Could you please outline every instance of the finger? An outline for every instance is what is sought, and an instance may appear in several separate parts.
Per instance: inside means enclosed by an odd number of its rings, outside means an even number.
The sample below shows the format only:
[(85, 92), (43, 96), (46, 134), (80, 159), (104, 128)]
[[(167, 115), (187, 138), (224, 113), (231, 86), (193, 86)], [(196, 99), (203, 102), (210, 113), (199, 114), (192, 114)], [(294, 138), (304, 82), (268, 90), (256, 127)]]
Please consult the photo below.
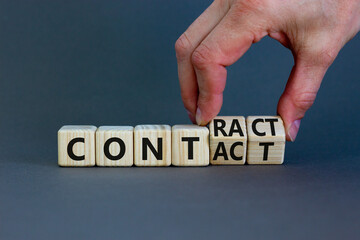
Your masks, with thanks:
[(229, 4), (227, 0), (223, 1), (215, 1), (200, 15), (180, 37), (176, 42), (175, 47), (178, 65), (178, 71), (181, 93), (182, 98), (184, 105), (188, 112), (190, 118), (194, 123), (195, 119), (195, 115), (198, 93), (198, 87), (193, 67), (191, 63), (191, 55), (195, 49), (208, 34), (219, 22), (225, 15), (229, 8)]
[(196, 122), (200, 125), (206, 125), (214, 117), (218, 114), (221, 108), (223, 99), (223, 92), (225, 87), (227, 71), (225, 67), (231, 65), (241, 57), (249, 48), (254, 41), (258, 41), (262, 37), (267, 34), (256, 29), (253, 24), (248, 24), (251, 22), (255, 23), (257, 20), (248, 15), (241, 16), (231, 8), (222, 20), (206, 38), (202, 42), (193, 53), (192, 57), (192, 61), (195, 71), (199, 89), (199, 94), (197, 104)]
[(286, 132), (286, 137), (288, 141), (295, 141), (300, 125), (301, 120), (304, 116), (306, 112), (313, 104), (322, 81), (325, 74), (332, 61), (327, 60), (315, 61), (315, 62), (307, 58), (303, 59), (297, 58), (296, 60), (285, 89), (278, 103), (278, 113), (283, 119)]

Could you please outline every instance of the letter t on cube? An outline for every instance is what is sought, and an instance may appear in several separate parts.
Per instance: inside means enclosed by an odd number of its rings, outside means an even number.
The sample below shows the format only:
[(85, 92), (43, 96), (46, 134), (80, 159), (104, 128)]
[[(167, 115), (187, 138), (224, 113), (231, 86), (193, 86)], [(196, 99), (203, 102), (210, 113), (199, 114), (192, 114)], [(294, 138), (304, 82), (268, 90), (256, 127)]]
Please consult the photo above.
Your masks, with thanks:
[(209, 165), (209, 131), (207, 127), (202, 127), (194, 125), (176, 125), (172, 127), (172, 164), (176, 166), (205, 166)]
[(284, 159), (285, 145), (285, 131), (282, 119), (278, 116), (248, 116), (246, 122), (247, 120), (248, 138), (248, 151), (247, 164), (282, 164)]

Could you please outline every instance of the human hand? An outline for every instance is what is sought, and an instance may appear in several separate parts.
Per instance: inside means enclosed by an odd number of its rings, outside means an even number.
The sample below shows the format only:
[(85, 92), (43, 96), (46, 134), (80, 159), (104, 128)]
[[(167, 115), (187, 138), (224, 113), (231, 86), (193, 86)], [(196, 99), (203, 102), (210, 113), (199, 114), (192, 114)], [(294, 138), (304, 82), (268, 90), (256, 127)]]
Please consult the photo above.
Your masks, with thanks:
[(227, 73), (226, 67), (234, 63), (248, 50), (251, 45), (267, 35), (277, 40), (292, 51), (295, 63), (290, 75), (285, 89), (279, 101), (277, 111), (283, 119), (285, 125), (287, 140), (294, 141), (298, 132), (301, 120), (314, 101), (322, 80), (328, 68), (332, 63), (340, 50), (360, 29), (360, 0), (215, 0), (191, 25), (180, 37), (175, 45), (182, 99), (192, 121), (200, 125), (205, 125), (218, 114), (221, 108)]

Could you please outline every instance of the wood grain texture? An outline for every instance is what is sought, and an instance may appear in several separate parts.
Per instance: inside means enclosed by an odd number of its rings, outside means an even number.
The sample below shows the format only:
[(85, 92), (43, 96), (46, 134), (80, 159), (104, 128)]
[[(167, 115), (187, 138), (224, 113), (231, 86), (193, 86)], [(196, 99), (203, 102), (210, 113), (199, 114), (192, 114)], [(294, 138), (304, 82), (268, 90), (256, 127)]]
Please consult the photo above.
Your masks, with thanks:
[(247, 132), (245, 118), (242, 116), (217, 116), (211, 121), (209, 125), (210, 133), (210, 163), (213, 165), (241, 165), (245, 164), (246, 159), (247, 139)]
[[(95, 166), (95, 132), (97, 128), (95, 126), (73, 125), (69, 125), (67, 126), (63, 126), (58, 132), (58, 165), (66, 167), (76, 167)], [(84, 142), (78, 142), (74, 143), (70, 149), (76, 157), (83, 158), (83, 160), (75, 160), (70, 157), (68, 153), (68, 146), (71, 141), (75, 139), (82, 139)]]
[(247, 164), (282, 164), (284, 160), (285, 146), (285, 131), (282, 119), (278, 116), (249, 116), (246, 120), (247, 125), (248, 137), (248, 141)]
[(112, 167), (131, 166), (133, 165), (133, 147), (134, 143), (133, 138), (134, 128), (131, 126), (102, 126), (97, 129), (96, 134), (96, 166), (108, 166)]
[[(171, 127), (168, 125), (137, 125), (134, 130), (134, 164), (137, 166), (167, 166), (171, 165)], [(147, 144), (145, 152), (143, 152), (143, 146), (144, 142), (148, 142), (153, 146), (155, 151), (157, 151), (160, 155), (160, 149), (158, 145), (159, 141), (160, 138), (162, 145), (161, 158), (158, 158)], [(144, 154), (146, 154), (147, 159), (144, 159)]]
[[(205, 166), (209, 165), (209, 131), (207, 127), (202, 127), (194, 125), (176, 125), (172, 127), (172, 164), (176, 166)], [(189, 140), (184, 140), (190, 138), (194, 138), (199, 139), (192, 142), (192, 157), (189, 149), (189, 144), (191, 144)]]

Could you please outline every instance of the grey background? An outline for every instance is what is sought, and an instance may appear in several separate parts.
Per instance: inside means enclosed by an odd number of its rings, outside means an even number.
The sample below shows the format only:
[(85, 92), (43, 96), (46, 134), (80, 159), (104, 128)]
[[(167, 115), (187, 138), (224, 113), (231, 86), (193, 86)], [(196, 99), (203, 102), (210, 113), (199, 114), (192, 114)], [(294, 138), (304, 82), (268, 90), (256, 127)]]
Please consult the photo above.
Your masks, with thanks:
[[(0, 1), (0, 196), (0, 239), (177, 239), (310, 239), (353, 239), (360, 234), (359, 210), (360, 190), (360, 115), (359, 96), (360, 35), (356, 36), (341, 52), (327, 74), (315, 104), (304, 119), (296, 142), (287, 144), (284, 166), (232, 166), (197, 168), (63, 168), (57, 167), (57, 130), (64, 124), (128, 125), (158, 123), (171, 125), (189, 122), (181, 101), (178, 83), (174, 44), (177, 38), (198, 15), (209, 5), (211, 1), (167, 1), (163, 0), (141, 1), (18, 1)], [(266, 38), (256, 44), (235, 64), (229, 68), (228, 81), (221, 115), (259, 115), (276, 113), (277, 101), (284, 87), (293, 62), (290, 52), (272, 39)]]

